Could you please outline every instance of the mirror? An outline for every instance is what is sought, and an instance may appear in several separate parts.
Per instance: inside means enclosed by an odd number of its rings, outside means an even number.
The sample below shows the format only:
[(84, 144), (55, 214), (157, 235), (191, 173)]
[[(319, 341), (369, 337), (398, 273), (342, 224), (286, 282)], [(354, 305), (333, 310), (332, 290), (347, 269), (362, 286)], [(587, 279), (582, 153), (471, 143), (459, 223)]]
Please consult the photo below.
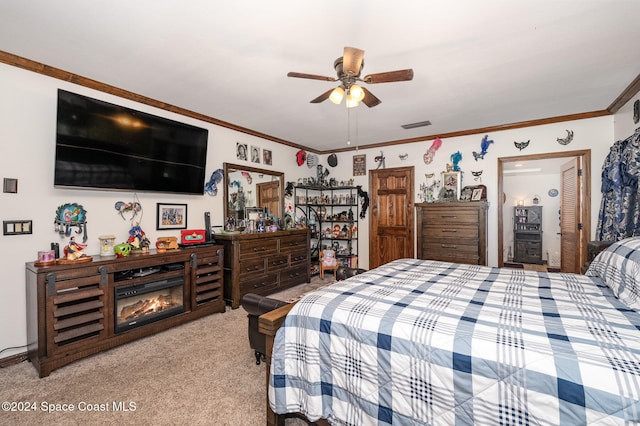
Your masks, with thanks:
[(284, 173), (275, 171), (228, 163), (224, 163), (225, 187), (224, 191), (225, 199), (225, 226), (231, 222), (234, 227), (241, 227), (245, 220), (259, 209), (264, 208), (266, 213), (282, 219), (284, 210)]

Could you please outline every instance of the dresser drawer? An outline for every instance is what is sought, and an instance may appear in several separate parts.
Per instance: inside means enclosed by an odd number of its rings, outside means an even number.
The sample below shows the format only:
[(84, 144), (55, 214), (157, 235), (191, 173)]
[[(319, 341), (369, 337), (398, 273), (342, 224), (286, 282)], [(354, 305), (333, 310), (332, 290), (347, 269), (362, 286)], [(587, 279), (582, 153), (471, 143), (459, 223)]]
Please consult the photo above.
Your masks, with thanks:
[(239, 263), (240, 269), (240, 277), (245, 277), (257, 274), (263, 274), (266, 272), (265, 265), (265, 259), (261, 257), (262, 258), (245, 260)]
[(308, 245), (306, 235), (297, 235), (293, 236), (285, 236), (280, 238), (280, 253), (296, 251), (308, 249)]
[(438, 260), (446, 258), (450, 258), (453, 256), (478, 256), (478, 246), (477, 242), (471, 243), (467, 241), (461, 241), (457, 242), (453, 241), (442, 241), (438, 242), (434, 241), (427, 241), (422, 243), (422, 252), (426, 259), (434, 259)]
[(422, 216), (424, 223), (428, 224), (439, 225), (473, 224), (478, 224), (478, 214), (474, 211), (463, 211), (453, 208), (449, 209), (443, 208), (438, 208), (436, 209), (428, 209), (422, 211)]
[(268, 257), (266, 262), (267, 266), (267, 272), (274, 272), (279, 271), (285, 269), (289, 267), (289, 254), (281, 254), (279, 255), (273, 255)]
[(423, 228), (423, 234), (422, 238), (426, 240), (437, 238), (440, 239), (444, 238), (457, 240), (462, 239), (477, 239), (479, 235), (479, 230), (477, 225), (462, 225), (455, 223), (449, 223), (449, 224), (437, 227), (428, 225)]
[(266, 238), (262, 239), (258, 239), (246, 241), (241, 241), (239, 244), (239, 256), (241, 261), (244, 259), (260, 256), (265, 256), (277, 253), (278, 246), (278, 242), (276, 238)]
[(266, 274), (253, 277), (249, 279), (241, 280), (240, 285), (240, 293), (245, 294), (251, 292), (258, 293), (265, 292), (269, 292), (275, 290), (278, 286), (278, 277), (277, 272), (273, 274)]
[(306, 265), (308, 257), (308, 250), (305, 246), (302, 250), (291, 253), (291, 266), (294, 267), (304, 265)]
[(287, 287), (307, 282), (307, 277), (308, 271), (306, 265), (303, 266), (289, 269), (280, 273), (280, 287), (286, 288)]

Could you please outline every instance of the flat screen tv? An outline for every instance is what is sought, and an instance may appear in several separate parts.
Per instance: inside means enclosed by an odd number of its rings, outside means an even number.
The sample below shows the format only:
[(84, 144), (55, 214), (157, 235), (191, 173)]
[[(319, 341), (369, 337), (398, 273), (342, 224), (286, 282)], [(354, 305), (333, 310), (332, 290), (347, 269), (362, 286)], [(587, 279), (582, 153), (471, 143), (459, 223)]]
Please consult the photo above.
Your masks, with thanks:
[(208, 130), (145, 113), (59, 89), (58, 93), (54, 185), (58, 187), (134, 191), (144, 191), (190, 194), (203, 194), (204, 190)]

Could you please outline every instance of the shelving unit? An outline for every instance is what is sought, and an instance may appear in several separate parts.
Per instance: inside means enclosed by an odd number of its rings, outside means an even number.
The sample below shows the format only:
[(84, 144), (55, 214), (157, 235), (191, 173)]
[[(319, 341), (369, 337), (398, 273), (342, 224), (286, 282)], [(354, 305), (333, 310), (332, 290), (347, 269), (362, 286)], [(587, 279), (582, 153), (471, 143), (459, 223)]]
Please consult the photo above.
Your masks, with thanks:
[(536, 264), (542, 264), (542, 206), (518, 206), (514, 208), (514, 262)]
[(296, 221), (303, 221), (311, 232), (310, 248), (311, 256), (311, 273), (319, 273), (319, 251), (325, 249), (334, 249), (338, 260), (341, 265), (356, 268), (358, 264), (358, 194), (357, 187), (353, 186), (325, 187), (300, 185), (295, 187), (295, 209)]

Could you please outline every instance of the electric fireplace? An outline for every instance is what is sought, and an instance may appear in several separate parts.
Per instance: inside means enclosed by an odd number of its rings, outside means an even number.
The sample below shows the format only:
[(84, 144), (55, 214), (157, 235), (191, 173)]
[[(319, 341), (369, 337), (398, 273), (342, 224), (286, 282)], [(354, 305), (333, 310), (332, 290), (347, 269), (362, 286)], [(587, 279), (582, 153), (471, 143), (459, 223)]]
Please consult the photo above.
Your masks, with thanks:
[(184, 276), (140, 284), (126, 285), (115, 287), (114, 292), (115, 299), (114, 308), (115, 332), (119, 333), (184, 312), (183, 296), (184, 292)]

